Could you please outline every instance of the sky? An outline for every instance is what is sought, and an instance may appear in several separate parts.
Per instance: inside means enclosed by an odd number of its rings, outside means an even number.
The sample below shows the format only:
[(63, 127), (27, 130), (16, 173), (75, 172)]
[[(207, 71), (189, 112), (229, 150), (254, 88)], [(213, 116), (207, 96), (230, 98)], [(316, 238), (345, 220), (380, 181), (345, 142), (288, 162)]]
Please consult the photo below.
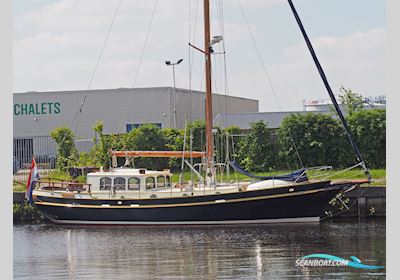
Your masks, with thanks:
[[(203, 49), (203, 35), (202, 0), (160, 0), (156, 1), (122, 0), (118, 13), (91, 84), (91, 78), (115, 11), (120, 0), (14, 0), (14, 32), (13, 75), (14, 92), (100, 89), (107, 88), (173, 86), (172, 69), (165, 64), (165, 60), (176, 61), (182, 57), (183, 62), (176, 67), (176, 87), (204, 90), (204, 55), (188, 46), (189, 42)], [(224, 41), (215, 45), (213, 59), (213, 92), (259, 100), (259, 111), (279, 111), (302, 110), (304, 99), (329, 99), (287, 2), (282, 0), (211, 0), (212, 35), (223, 35)], [(388, 93), (385, 88), (385, 43), (386, 37), (385, 14), (385, 0), (293, 0), (334, 92), (338, 96), (341, 85), (365, 96), (376, 96)], [(156, 8), (146, 46), (142, 52), (153, 11), (156, 2)], [(225, 46), (225, 61), (222, 52)]]

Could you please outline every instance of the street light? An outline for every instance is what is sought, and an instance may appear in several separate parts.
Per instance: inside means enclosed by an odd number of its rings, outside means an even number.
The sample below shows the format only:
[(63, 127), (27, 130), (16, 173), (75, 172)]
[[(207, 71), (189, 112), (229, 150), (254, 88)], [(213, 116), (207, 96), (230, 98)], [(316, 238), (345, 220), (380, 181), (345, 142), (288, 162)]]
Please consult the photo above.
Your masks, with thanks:
[(176, 93), (175, 76), (175, 65), (176, 65), (180, 64), (183, 60), (184, 59), (179, 59), (177, 62), (173, 63), (172, 64), (170, 60), (166, 61), (165, 62), (167, 66), (172, 66), (173, 72), (173, 76), (174, 94), (174, 106), (173, 110), (174, 122), (174, 128), (177, 128), (177, 124), (176, 107)]

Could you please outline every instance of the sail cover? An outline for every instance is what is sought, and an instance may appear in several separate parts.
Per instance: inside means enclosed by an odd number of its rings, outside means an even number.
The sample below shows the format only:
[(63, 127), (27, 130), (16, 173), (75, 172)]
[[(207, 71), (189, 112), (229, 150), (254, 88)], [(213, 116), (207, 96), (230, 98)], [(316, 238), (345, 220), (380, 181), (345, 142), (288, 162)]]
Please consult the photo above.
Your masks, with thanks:
[(260, 176), (253, 174), (250, 173), (244, 170), (233, 160), (234, 161), (230, 161), (230, 164), (236, 171), (249, 177), (258, 179), (262, 180), (277, 179), (281, 180), (295, 182), (293, 181), (300, 182), (308, 181), (308, 178), (305, 172), (306, 169), (301, 169), (293, 172), (289, 174), (285, 174), (273, 176)]

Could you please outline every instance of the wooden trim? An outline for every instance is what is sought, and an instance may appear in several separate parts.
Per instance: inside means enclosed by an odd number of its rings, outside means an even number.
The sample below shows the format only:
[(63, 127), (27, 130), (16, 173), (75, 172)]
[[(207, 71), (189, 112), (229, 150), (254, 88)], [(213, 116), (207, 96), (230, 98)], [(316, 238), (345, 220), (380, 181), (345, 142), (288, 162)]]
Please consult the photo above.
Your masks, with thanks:
[(191, 151), (193, 152), (187, 151), (110, 151), (111, 156), (124, 157), (147, 157), (168, 158), (181, 158), (183, 157), (188, 158), (192, 157), (193, 158), (200, 158), (205, 156), (205, 152)]

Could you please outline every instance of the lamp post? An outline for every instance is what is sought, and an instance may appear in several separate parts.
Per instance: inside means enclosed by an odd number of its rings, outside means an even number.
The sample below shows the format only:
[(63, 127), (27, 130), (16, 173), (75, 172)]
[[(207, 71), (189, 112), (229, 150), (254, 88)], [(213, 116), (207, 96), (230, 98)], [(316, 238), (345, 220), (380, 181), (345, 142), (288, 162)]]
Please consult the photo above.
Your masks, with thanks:
[(173, 110), (174, 122), (174, 128), (177, 128), (177, 123), (176, 106), (176, 92), (175, 75), (175, 65), (176, 65), (180, 64), (183, 60), (184, 59), (179, 59), (177, 62), (173, 63), (172, 63), (169, 61), (165, 61), (166, 65), (168, 66), (172, 66), (173, 72), (173, 77), (174, 95), (174, 106)]

